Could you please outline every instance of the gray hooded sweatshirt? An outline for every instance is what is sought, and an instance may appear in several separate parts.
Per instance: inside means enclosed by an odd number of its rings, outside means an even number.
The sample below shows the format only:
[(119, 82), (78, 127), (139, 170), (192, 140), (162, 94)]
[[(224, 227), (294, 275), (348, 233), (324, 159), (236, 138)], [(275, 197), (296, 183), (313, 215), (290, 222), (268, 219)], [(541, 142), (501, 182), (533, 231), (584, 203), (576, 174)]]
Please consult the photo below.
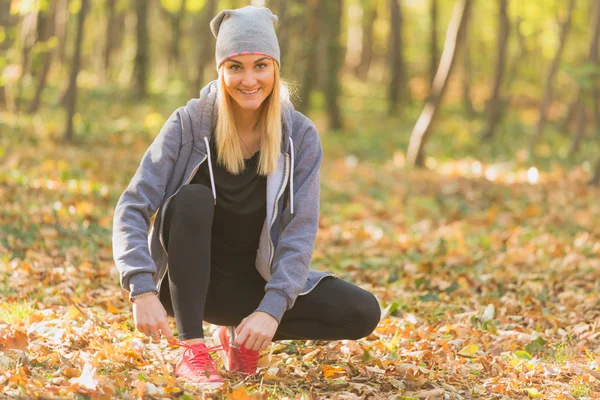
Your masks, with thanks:
[[(202, 163), (212, 157), (208, 142), (216, 126), (218, 82), (213, 80), (200, 91), (200, 98), (189, 100), (187, 104), (174, 111), (145, 153), (135, 174), (116, 204), (113, 223), (113, 256), (120, 275), (120, 285), (130, 292), (130, 298), (135, 295), (160, 289), (168, 268), (168, 258), (164, 243), (162, 222), (169, 202), (183, 186), (189, 183)], [(323, 271), (310, 270), (319, 219), (320, 169), (323, 154), (319, 135), (312, 121), (294, 109), (290, 102), (282, 102), (282, 144), (277, 169), (267, 177), (266, 200), (266, 216), (260, 237), (255, 264), (258, 271), (266, 281), (264, 297), (257, 309), (273, 316), (280, 322), (284, 312), (293, 306), (298, 295), (308, 294), (323, 278), (336, 275)], [(218, 201), (211, 168), (209, 169), (214, 200)], [(151, 230), (150, 220), (157, 213)]]

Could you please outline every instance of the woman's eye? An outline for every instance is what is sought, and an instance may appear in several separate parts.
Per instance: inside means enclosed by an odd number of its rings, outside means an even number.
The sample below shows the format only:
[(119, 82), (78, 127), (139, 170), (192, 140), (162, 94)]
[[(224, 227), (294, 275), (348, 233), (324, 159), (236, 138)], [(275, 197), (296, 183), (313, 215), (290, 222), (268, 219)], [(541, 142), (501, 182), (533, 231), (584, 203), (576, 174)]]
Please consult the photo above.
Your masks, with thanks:
[(262, 63), (258, 64), (257, 63), (257, 67), (262, 67), (260, 68), (258, 69), (264, 69), (266, 66), (266, 64)]

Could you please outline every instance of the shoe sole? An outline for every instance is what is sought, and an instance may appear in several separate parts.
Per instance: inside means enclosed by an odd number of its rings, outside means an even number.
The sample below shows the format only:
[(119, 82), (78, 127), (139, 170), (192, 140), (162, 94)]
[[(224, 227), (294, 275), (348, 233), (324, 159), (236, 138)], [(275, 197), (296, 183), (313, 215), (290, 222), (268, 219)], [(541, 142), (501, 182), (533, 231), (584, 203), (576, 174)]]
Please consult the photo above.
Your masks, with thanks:
[(208, 389), (210, 390), (217, 389), (224, 385), (224, 382), (211, 382), (205, 383), (189, 382), (189, 383), (197, 388), (204, 389)]
[(175, 377), (181, 379), (182, 379), (188, 384), (192, 385), (197, 388), (208, 389), (215, 389), (221, 387), (225, 383), (224, 381), (208, 382), (197, 382), (186, 377), (175, 373)]

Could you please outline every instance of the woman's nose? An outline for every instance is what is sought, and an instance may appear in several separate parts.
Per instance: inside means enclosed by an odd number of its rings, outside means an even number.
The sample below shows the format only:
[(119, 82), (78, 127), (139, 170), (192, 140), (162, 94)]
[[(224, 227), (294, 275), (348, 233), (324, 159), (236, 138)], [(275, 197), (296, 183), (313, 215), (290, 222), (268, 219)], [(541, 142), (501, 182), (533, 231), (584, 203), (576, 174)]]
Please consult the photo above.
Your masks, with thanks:
[(244, 74), (242, 81), (242, 83), (244, 86), (252, 88), (256, 84), (257, 80), (256, 76), (255, 76), (254, 72), (250, 71)]

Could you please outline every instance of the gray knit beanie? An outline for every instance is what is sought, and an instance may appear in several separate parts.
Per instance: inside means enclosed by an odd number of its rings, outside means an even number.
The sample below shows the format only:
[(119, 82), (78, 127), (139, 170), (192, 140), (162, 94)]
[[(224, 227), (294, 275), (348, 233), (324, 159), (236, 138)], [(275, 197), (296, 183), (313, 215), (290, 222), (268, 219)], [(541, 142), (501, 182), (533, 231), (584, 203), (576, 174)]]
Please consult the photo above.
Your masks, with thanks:
[(216, 39), (216, 67), (218, 71), (220, 65), (228, 58), (244, 54), (264, 54), (273, 58), (280, 68), (280, 50), (274, 27), (278, 21), (278, 17), (272, 13), (269, 9), (264, 7), (247, 6), (242, 8), (231, 10), (224, 10), (215, 16), (210, 23), (211, 30)]

